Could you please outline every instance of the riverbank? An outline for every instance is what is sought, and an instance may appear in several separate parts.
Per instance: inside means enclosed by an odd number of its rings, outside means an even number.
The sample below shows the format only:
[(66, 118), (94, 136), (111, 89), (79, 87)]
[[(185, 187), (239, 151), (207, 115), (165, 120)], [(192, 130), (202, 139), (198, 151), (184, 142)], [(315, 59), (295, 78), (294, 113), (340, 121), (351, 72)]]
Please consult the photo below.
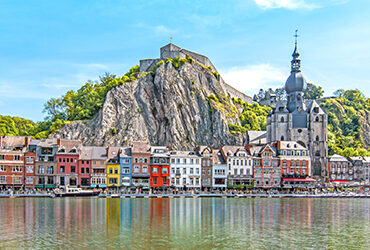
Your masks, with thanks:
[[(89, 196), (95, 198), (370, 198), (370, 194), (343, 194), (327, 193), (325, 194), (120, 194), (101, 194), (97, 196)], [(0, 194), (0, 198), (56, 198), (55, 194)], [(75, 197), (79, 197), (77, 194)]]

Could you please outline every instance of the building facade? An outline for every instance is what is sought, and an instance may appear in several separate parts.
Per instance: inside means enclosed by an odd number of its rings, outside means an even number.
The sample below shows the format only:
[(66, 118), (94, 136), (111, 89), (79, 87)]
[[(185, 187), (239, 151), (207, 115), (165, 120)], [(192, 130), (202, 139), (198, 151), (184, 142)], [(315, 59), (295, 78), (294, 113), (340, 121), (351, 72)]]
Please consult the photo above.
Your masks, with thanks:
[(222, 190), (226, 189), (227, 185), (227, 165), (225, 160), (221, 152), (221, 150), (214, 150), (216, 149), (212, 150), (212, 188), (216, 189), (220, 189)]
[(78, 160), (78, 185), (82, 187), (90, 187), (91, 185), (91, 167), (92, 151), (93, 147), (83, 147), (81, 151), (80, 156)]
[(212, 176), (213, 171), (212, 170), (212, 149), (206, 146), (200, 146), (196, 148), (196, 152), (201, 156), (201, 186), (202, 190), (208, 189), (212, 188), (213, 174)]
[(328, 167), (330, 182), (337, 185), (342, 184), (346, 184), (353, 181), (354, 179), (354, 170), (353, 166), (349, 160), (345, 157), (335, 154), (329, 158)]
[(120, 148), (118, 147), (108, 147), (107, 150), (107, 162), (106, 166), (107, 178), (107, 186), (110, 187), (120, 187), (121, 183), (121, 177), (120, 168), (121, 170), (120, 163), (120, 158), (119, 154), (120, 152)]
[(171, 167), (170, 176), (171, 179), (170, 186), (182, 189), (183, 188), (200, 189), (201, 185), (201, 158), (196, 151), (172, 151), (170, 155), (170, 162), (171, 160), (170, 167)]
[(169, 187), (170, 181), (170, 154), (168, 148), (164, 146), (153, 146), (152, 148), (151, 146), (150, 168), (150, 187), (156, 189), (160, 188), (163, 189)]
[(364, 157), (364, 163), (363, 161), (364, 167), (365, 177), (365, 181), (366, 183), (370, 183), (370, 157)]
[(128, 187), (132, 185), (132, 163), (131, 148), (129, 147), (121, 147), (120, 152), (120, 163), (121, 171), (120, 169), (121, 175), (121, 186)]
[(132, 162), (133, 160), (132, 167), (132, 183), (134, 187), (140, 188), (149, 189), (150, 183), (150, 173), (149, 168), (151, 152), (151, 147), (149, 143), (150, 142), (138, 141), (132, 143)]
[(279, 158), (277, 156), (277, 152), (276, 148), (268, 144), (264, 146), (257, 146), (253, 148), (253, 152), (254, 158), (253, 160), (254, 164), (254, 186), (257, 188), (279, 188), (281, 185), (281, 170), (279, 162)]
[(68, 186), (77, 187), (78, 183), (78, 164), (79, 156), (81, 151), (82, 145), (81, 141), (59, 139), (58, 137), (57, 141), (58, 147), (58, 151), (56, 155), (57, 165), (57, 178), (56, 183), (58, 187), (64, 188)]
[(227, 182), (228, 186), (241, 185), (251, 185), (253, 182), (253, 158), (247, 148), (243, 146), (223, 146), (221, 149), (221, 153), (226, 160), (228, 168), (227, 172), (228, 176)]
[(107, 148), (105, 147), (94, 147), (96, 146), (92, 147), (91, 160), (91, 187), (96, 188), (106, 188), (107, 186), (106, 164), (107, 162)]
[(30, 151), (36, 152), (35, 175), (36, 182), (35, 185), (36, 188), (56, 188), (56, 177), (57, 169), (56, 154), (58, 151), (57, 139), (43, 139), (41, 140), (32, 140), (29, 147)]
[(24, 187), (24, 153), (25, 153), (31, 138), (30, 137), (12, 136), (0, 136), (0, 187), (4, 188), (10, 188), (19, 189)]
[(287, 96), (287, 104), (280, 101), (276, 103), (276, 105), (268, 115), (267, 120), (267, 143), (272, 143), (278, 141), (295, 141), (309, 149), (312, 167), (312, 172), (309, 174), (320, 177), (321, 181), (327, 181), (328, 177), (327, 169), (328, 159), (328, 130), (327, 132), (328, 119), (327, 115), (321, 108), (315, 100), (306, 101), (304, 93), (307, 85), (305, 80), (301, 72), (299, 55), (296, 44), (293, 54), (293, 59), (291, 62), (291, 73), (286, 82), (285, 89)]

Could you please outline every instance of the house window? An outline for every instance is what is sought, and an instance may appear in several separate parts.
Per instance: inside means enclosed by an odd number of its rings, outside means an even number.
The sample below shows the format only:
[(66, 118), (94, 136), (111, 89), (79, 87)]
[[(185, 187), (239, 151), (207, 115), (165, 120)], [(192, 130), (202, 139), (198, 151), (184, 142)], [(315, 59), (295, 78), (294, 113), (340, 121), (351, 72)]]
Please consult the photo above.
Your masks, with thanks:
[(114, 170), (115, 175), (116, 174), (118, 174), (118, 169), (116, 167)]
[(152, 169), (152, 173), (158, 173), (158, 168), (157, 167), (153, 167)]
[(113, 173), (113, 169), (111, 168), (109, 168), (109, 174), (112, 174)]
[(24, 184), (33, 184), (33, 177), (27, 176), (29, 177), (26, 177), (25, 181), (26, 183)]
[(47, 169), (47, 173), (49, 174), (53, 174), (54, 173), (53, 168), (53, 166), (48, 166)]
[(71, 166), (71, 173), (75, 173), (76, 171), (76, 167), (75, 166)]
[(33, 173), (33, 166), (26, 166), (26, 173)]
[(162, 174), (168, 174), (168, 168), (162, 168)]
[(6, 172), (6, 166), (2, 165), (0, 165), (0, 172)]
[[(139, 173), (140, 171), (140, 167), (137, 165), (135, 165), (134, 168), (134, 173)], [(136, 158), (135, 159), (136, 161)]]
[(142, 169), (143, 173), (148, 173), (148, 166), (143, 166)]
[(85, 173), (85, 169), (83, 168), (81, 168), (81, 174), (84, 174)]
[(86, 173), (89, 174), (89, 168), (86, 168)]
[(26, 163), (32, 164), (33, 162), (34, 164), (34, 157), (27, 156), (26, 159)]
[(22, 172), (21, 166), (13, 166), (12, 171), (13, 172)]
[(157, 177), (153, 177), (153, 185), (157, 185)]
[(14, 155), (14, 160), (17, 161), (21, 160), (21, 156), (19, 155)]
[[(45, 169), (44, 166), (39, 166), (38, 171), (39, 174), (44, 174), (45, 173)], [(61, 168), (62, 170), (62, 167)], [(62, 172), (62, 171), (61, 170), (61, 172)]]
[(5, 184), (6, 183), (5, 176), (0, 176), (0, 184)]
[(22, 184), (22, 177), (13, 177), (13, 184)]
[(117, 178), (109, 178), (109, 184), (117, 184)]

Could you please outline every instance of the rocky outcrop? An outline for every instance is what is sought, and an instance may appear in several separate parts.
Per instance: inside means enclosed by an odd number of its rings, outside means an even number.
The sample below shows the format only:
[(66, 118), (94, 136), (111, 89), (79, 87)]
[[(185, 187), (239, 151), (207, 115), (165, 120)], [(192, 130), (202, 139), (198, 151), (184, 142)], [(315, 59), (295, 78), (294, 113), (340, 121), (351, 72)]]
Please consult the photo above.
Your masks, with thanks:
[(199, 144), (214, 146), (231, 145), (241, 145), (245, 139), (243, 134), (229, 132), (229, 124), (239, 125), (238, 112), (231, 99), (226, 93), (221, 79), (210, 70), (197, 62), (188, 62), (176, 69), (171, 62), (160, 65), (154, 72), (148, 73), (137, 80), (114, 88), (107, 93), (103, 107), (93, 119), (88, 121), (77, 121), (68, 123), (52, 136), (69, 139), (81, 139), (85, 145), (126, 145), (135, 140), (149, 140), (152, 145), (167, 145), (177, 149), (188, 149)]

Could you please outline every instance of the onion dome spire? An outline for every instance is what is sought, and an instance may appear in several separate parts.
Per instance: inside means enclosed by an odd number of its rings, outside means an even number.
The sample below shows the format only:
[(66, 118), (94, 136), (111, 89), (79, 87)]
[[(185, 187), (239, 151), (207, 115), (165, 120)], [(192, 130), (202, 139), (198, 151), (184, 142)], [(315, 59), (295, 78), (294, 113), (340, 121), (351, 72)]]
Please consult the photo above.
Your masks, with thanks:
[(300, 55), (298, 51), (297, 45), (298, 33), (298, 29), (297, 29), (294, 36), (295, 38), (295, 47), (294, 51), (292, 55), (293, 58), (291, 62), (291, 72), (298, 72), (302, 71), (300, 69), (301, 60), (299, 58)]

